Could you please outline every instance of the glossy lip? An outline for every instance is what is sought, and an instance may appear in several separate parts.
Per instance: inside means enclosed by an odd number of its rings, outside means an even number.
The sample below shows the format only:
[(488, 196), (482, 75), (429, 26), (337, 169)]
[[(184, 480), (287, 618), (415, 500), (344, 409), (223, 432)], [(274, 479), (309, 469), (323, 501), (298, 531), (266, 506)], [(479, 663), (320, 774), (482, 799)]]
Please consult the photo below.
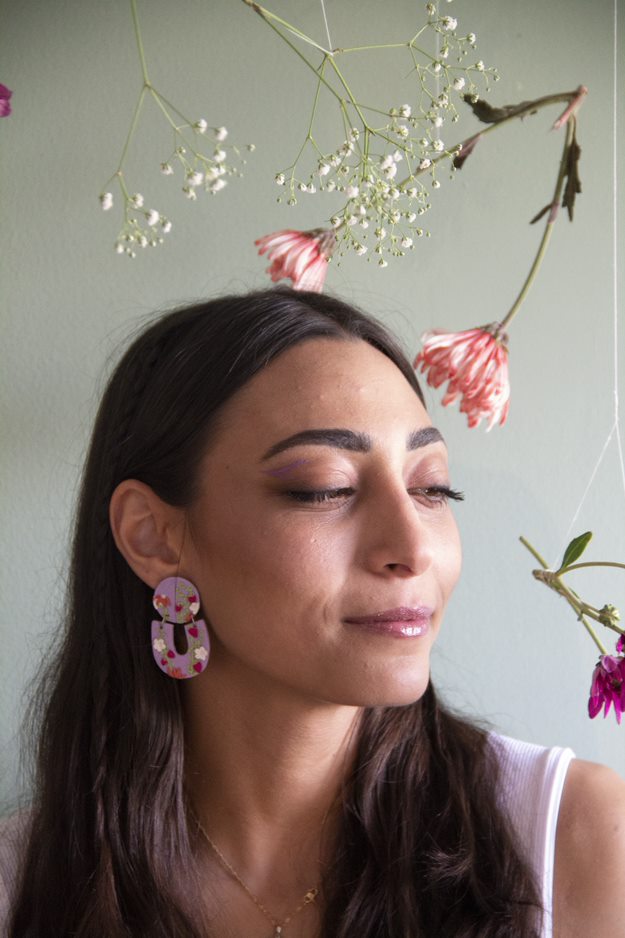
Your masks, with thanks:
[(434, 610), (426, 606), (400, 607), (377, 612), (362, 616), (345, 618), (344, 622), (349, 625), (357, 626), (376, 633), (390, 635), (402, 638), (410, 638), (423, 636), (429, 631), (431, 618)]

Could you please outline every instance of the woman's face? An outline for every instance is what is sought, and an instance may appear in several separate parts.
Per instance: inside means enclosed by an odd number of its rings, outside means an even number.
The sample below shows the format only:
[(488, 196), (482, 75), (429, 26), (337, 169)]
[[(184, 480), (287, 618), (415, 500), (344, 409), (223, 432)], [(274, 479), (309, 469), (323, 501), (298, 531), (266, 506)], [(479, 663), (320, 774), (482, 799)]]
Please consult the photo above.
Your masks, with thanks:
[(362, 340), (314, 339), (286, 351), (250, 381), (226, 404), (214, 439), (200, 466), (200, 494), (188, 514), (189, 537), (179, 572), (196, 582), (212, 638), (211, 660), (202, 681), (219, 671), (250, 686), (252, 681), (314, 700), (361, 706), (406, 704), (420, 697), (428, 684), (430, 651), (460, 569), (461, 555), (457, 528), (444, 491), (449, 484), (446, 448), (417, 396), (394, 363)]

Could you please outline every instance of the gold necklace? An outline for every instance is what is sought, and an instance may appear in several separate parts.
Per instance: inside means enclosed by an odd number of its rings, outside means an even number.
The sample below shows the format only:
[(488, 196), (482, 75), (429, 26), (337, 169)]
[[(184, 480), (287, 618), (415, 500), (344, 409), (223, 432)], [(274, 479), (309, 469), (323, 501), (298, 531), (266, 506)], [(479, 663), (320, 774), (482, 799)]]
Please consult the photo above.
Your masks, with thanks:
[(223, 868), (233, 877), (249, 896), (257, 907), (269, 922), (274, 930), (272, 938), (282, 938), (284, 927), (290, 923), (295, 916), (309, 904), (315, 901), (319, 891), (316, 886), (307, 891), (297, 907), (281, 921), (277, 920), (261, 902), (231, 865), (205, 830), (198, 818), (194, 816), (197, 827), (212, 849)]

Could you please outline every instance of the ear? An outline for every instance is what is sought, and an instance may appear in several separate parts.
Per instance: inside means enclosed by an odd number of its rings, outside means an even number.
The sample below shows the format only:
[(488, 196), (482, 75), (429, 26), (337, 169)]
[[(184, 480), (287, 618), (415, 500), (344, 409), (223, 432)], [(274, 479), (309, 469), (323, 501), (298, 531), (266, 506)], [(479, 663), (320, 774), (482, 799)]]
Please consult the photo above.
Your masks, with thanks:
[(113, 493), (110, 503), (109, 516), (112, 533), (117, 547), (135, 574), (149, 586), (154, 589), (161, 580), (176, 573), (180, 560), (186, 524), (183, 511), (161, 500), (149, 486), (137, 480), (129, 479), (119, 484)]

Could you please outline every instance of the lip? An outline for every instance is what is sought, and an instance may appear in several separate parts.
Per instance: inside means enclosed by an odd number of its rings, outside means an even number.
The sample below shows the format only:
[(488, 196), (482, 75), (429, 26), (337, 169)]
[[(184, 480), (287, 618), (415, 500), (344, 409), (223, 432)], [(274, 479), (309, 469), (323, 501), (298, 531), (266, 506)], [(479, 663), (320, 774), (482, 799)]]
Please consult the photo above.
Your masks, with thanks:
[(424, 636), (429, 631), (430, 623), (434, 610), (426, 606), (406, 607), (402, 606), (359, 616), (345, 618), (344, 622), (349, 625), (356, 626), (375, 633), (396, 636), (400, 638), (412, 638)]

